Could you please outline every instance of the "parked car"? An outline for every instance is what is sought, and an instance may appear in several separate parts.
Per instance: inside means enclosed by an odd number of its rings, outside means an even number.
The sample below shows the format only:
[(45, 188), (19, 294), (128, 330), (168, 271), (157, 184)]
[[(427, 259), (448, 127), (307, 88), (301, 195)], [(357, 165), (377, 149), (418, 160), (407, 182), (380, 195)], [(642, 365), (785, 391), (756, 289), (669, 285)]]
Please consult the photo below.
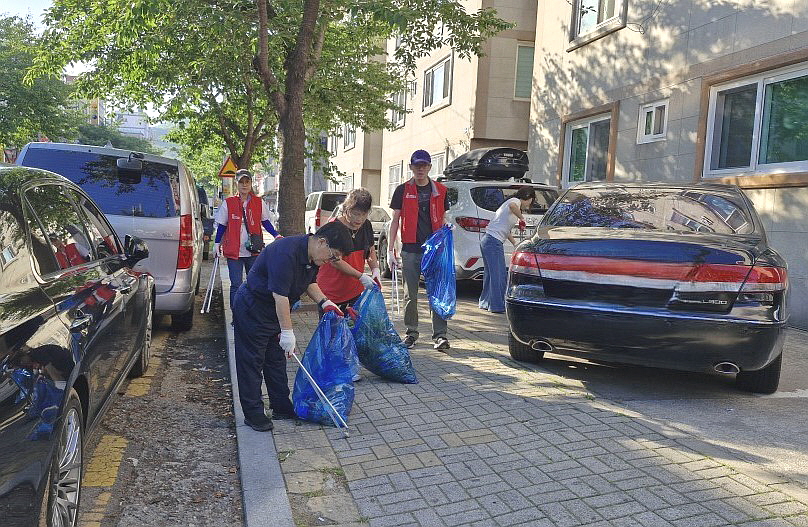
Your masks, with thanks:
[(22, 527), (45, 525), (78, 526), (85, 438), (97, 424), (128, 373), (135, 377), (145, 373), (149, 365), (155, 282), (149, 274), (132, 269), (136, 263), (150, 255), (146, 245), (136, 237), (127, 236), (123, 246), (103, 214), (85, 192), (65, 178), (44, 170), (7, 166), (0, 170), (0, 525)]
[(776, 392), (780, 376), (784, 330), (789, 318), (786, 261), (768, 244), (764, 228), (750, 200), (736, 186), (713, 184), (673, 185), (659, 184), (581, 184), (565, 192), (544, 217), (534, 237), (520, 245), (512, 257), (506, 301), (511, 356), (518, 360), (539, 360), (545, 352), (582, 356), (599, 360), (688, 371), (736, 374), (736, 386), (747, 391), (766, 393)]
[(175, 330), (189, 330), (193, 323), (195, 297), (199, 287), (203, 239), (203, 230), (199, 200), (193, 177), (183, 164), (175, 159), (111, 148), (72, 144), (48, 143), (31, 143), (24, 147), (17, 159), (17, 164), (50, 170), (66, 177), (83, 188), (98, 204), (120, 236), (131, 235), (141, 237), (150, 246), (150, 257), (139, 263), (137, 269), (150, 272), (156, 283), (155, 313), (172, 315), (172, 324)]
[(317, 191), (309, 194), (306, 201), (305, 218), (305, 227), (307, 233), (313, 233), (327, 221), (336, 207), (345, 200), (347, 193), (343, 192)]
[[(526, 185), (536, 189), (536, 199), (532, 207), (524, 216), (528, 226), (524, 233), (514, 230), (514, 237), (518, 240), (532, 235), (542, 216), (558, 196), (558, 189), (549, 185), (526, 182), (520, 178), (519, 180), (493, 181), (468, 179), (460, 180), (441, 180), (447, 188), (450, 207), (446, 215), (447, 220), (455, 225), (454, 234), (454, 259), (457, 280), (482, 280), (484, 269), (480, 246), (480, 241), (488, 224), (501, 204), (514, 195), (519, 188)], [(391, 274), (387, 260), (389, 221), (384, 225), (378, 240), (378, 252), (381, 271), (388, 278)], [(506, 240), (504, 245), (508, 262), (514, 247)], [(397, 240), (396, 253), (401, 254), (400, 235)]]
[(210, 204), (205, 189), (200, 185), (196, 185), (200, 206), (200, 215), (203, 227), (203, 260), (209, 260), (209, 252), (213, 236), (214, 224), (214, 217), (213, 208)]
[[(367, 219), (371, 222), (374, 234), (374, 240), (377, 242), (381, 233), (384, 229), (386, 223), (390, 221), (390, 216), (384, 208), (379, 206), (372, 206)], [(342, 212), (343, 203), (337, 206), (331, 214), (328, 221), (339, 216)]]

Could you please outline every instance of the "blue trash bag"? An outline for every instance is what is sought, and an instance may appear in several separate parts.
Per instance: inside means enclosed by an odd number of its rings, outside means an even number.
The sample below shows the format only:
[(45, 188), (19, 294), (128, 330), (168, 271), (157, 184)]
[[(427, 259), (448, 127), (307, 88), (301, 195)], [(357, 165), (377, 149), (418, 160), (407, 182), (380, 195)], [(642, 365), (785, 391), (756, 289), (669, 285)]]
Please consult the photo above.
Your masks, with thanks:
[(355, 303), (354, 307), (358, 314), (358, 318), (352, 330), (359, 360), (363, 366), (376, 375), (392, 381), (410, 384), (414, 384), (418, 382), (408, 349), (404, 345), (400, 337), (390, 321), (383, 296), (379, 288), (375, 286), (364, 291)]
[(421, 272), (424, 277), (430, 306), (442, 319), (448, 320), (455, 314), (456, 306), (456, 284), (454, 260), (452, 230), (447, 226), (443, 226), (432, 234), (428, 240), (421, 246), (425, 249), (421, 264)]
[[(337, 315), (333, 312), (326, 312), (310, 340), (305, 352), (301, 358), (302, 364), (315, 380), (317, 384), (346, 423), (354, 400), (354, 387), (352, 379), (359, 372), (359, 364), (353, 337), (345, 318)], [(295, 379), (292, 396), (295, 413), (300, 419), (334, 426), (327, 403), (322, 402), (302, 369), (298, 369)]]

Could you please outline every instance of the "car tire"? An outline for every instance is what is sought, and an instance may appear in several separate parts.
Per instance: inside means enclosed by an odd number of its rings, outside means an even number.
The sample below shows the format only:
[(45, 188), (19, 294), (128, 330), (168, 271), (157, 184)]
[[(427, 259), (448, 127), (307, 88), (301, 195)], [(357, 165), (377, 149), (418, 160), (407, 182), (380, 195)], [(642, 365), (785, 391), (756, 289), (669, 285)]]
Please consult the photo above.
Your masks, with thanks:
[(387, 259), (387, 240), (383, 238), (379, 242), (379, 247), (378, 256), (380, 269), (383, 277), (388, 279), (392, 277), (392, 272), (388, 264)]
[(741, 371), (736, 376), (736, 385), (740, 390), (756, 393), (770, 394), (776, 392), (779, 383), (782, 361), (782, 352), (777, 358), (768, 365), (762, 369), (754, 371)]
[(56, 437), (57, 443), (53, 458), (51, 462), (50, 475), (48, 481), (48, 489), (47, 526), (55, 526), (76, 527), (78, 523), (78, 512), (80, 503), (83, 466), (83, 455), (84, 423), (82, 405), (77, 393), (72, 387), (67, 395), (67, 400), (62, 414), (58, 422)]
[(177, 331), (187, 331), (191, 329), (193, 325), (193, 321), (195, 310), (195, 296), (194, 296), (189, 310), (183, 313), (172, 315), (172, 330)]
[(147, 308), (146, 320), (144, 324), (144, 330), (143, 341), (139, 350), (137, 359), (129, 373), (129, 377), (134, 378), (143, 376), (148, 369), (150, 360), (153, 323), (153, 296), (151, 296)]
[(508, 338), (509, 353), (514, 360), (525, 362), (538, 362), (543, 358), (544, 352), (535, 350), (519, 341), (509, 331)]

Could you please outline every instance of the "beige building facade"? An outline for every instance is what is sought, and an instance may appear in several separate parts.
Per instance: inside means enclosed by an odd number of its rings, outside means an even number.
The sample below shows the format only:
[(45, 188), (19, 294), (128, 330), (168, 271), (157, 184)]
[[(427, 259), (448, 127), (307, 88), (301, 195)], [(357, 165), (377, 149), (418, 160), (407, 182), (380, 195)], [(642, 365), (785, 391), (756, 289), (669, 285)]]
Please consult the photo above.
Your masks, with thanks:
[(331, 161), (344, 176), (328, 182), (328, 190), (346, 191), (355, 188), (363, 187), (369, 190), (373, 197), (374, 204), (378, 204), (381, 196), (381, 169), (382, 131), (367, 132), (353, 129), (344, 124), (339, 134), (330, 135), (328, 147), (331, 157)]
[(708, 181), (734, 183), (744, 188), (760, 213), (772, 245), (788, 260), (791, 289), (792, 325), (808, 329), (808, 3), (803, 0), (775, 0), (764, 3), (742, 0), (669, 2), (622, 0), (597, 1), (593, 0), (548, 0), (538, 4), (528, 151), (533, 179), (567, 187), (581, 181)]

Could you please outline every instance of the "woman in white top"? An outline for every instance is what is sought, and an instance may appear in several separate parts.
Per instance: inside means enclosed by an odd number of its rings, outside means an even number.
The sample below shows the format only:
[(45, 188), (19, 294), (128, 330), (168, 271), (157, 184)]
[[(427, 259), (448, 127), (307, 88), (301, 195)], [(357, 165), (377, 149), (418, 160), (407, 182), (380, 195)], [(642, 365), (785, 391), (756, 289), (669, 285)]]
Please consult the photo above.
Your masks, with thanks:
[(516, 243), (511, 233), (512, 228), (518, 223), (521, 230), (526, 226), (522, 212), (528, 210), (535, 200), (535, 189), (528, 186), (523, 186), (509, 199), (502, 203), (489, 223), (480, 244), (484, 267), (483, 289), (479, 301), (479, 307), (495, 313), (503, 313), (505, 309), (505, 294), (507, 275), (503, 243), (507, 238), (515, 247)]

